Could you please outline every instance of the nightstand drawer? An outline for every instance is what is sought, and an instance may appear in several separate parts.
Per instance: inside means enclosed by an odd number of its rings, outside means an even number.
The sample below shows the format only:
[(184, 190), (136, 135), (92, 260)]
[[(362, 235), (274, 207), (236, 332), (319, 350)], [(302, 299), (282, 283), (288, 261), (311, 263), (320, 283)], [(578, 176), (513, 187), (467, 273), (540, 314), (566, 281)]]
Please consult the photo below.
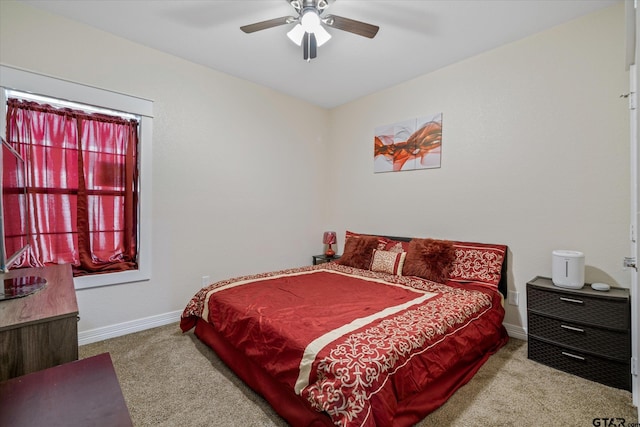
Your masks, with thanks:
[(626, 362), (630, 356), (628, 349), (630, 349), (630, 335), (625, 331), (618, 331), (601, 329), (546, 317), (531, 313), (528, 318), (528, 333), (537, 338), (541, 338), (558, 343), (562, 345), (579, 349), (588, 352), (617, 359), (622, 362)]
[(610, 360), (575, 351), (541, 341), (529, 336), (528, 345), (528, 358), (554, 368), (594, 381), (613, 387), (630, 390), (631, 386), (630, 364)]
[(574, 293), (556, 292), (548, 289), (544, 290), (532, 286), (527, 286), (527, 293), (528, 309), (537, 313), (580, 323), (628, 331), (629, 319), (629, 306), (627, 300), (598, 298)]

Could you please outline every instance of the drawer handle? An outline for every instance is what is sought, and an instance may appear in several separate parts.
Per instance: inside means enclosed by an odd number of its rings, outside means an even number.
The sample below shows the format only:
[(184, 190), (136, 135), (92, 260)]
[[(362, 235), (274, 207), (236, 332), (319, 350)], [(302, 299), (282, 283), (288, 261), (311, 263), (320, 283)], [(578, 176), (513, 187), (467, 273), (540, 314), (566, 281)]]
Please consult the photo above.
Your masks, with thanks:
[(579, 360), (583, 361), (587, 360), (584, 357), (576, 355), (571, 353), (565, 352), (564, 351), (560, 353), (565, 356)]
[(569, 298), (561, 297), (560, 298), (561, 301), (573, 303), (577, 304), (581, 304), (585, 303), (581, 300)]
[(565, 329), (577, 332), (583, 333), (585, 332), (584, 329), (582, 329), (566, 325), (561, 324), (560, 327)]

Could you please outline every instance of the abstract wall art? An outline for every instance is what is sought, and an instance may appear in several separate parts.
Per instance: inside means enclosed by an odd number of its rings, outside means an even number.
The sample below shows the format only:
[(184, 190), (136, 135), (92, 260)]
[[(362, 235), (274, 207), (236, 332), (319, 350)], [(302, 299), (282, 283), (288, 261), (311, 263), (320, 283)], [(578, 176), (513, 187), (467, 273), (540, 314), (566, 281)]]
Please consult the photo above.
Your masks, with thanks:
[(388, 125), (375, 127), (374, 144), (374, 173), (436, 168), (441, 167), (442, 123), (442, 113), (410, 119)]

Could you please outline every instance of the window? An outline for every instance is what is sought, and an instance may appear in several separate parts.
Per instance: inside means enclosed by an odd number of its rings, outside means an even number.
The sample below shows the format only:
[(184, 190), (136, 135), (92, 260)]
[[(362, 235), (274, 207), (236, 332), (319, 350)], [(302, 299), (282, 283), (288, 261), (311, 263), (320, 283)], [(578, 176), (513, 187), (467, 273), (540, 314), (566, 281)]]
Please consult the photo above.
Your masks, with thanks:
[[(76, 289), (149, 279), (150, 219), (148, 196), (150, 185), (151, 102), (128, 96), (59, 80), (2, 66), (0, 73), (3, 109), (8, 109), (7, 122), (2, 122), (2, 134), (16, 135), (28, 128), (46, 131), (47, 135), (35, 133), (32, 141), (19, 143), (32, 168), (30, 199), (35, 201), (31, 209), (34, 237), (38, 239), (28, 261), (29, 265), (71, 262), (74, 267)], [(74, 213), (56, 217), (42, 206), (62, 206)], [(38, 126), (24, 126), (25, 120), (37, 120)], [(84, 165), (86, 173), (79, 172)], [(81, 142), (74, 147), (76, 140)]]
[(25, 159), (30, 231), (30, 246), (20, 259), (19, 267), (39, 267), (51, 264), (72, 264), (75, 276), (137, 269), (137, 223), (138, 175), (137, 158), (139, 118), (115, 112), (91, 112), (92, 108), (78, 104), (63, 106), (60, 100), (33, 96), (23, 92), (7, 90), (7, 141)]

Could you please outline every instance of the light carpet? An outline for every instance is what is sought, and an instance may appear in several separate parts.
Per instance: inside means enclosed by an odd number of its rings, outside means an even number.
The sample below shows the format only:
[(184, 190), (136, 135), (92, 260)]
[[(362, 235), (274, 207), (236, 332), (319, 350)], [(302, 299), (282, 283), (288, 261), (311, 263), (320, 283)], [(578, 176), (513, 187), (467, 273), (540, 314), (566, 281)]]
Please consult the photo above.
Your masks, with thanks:
[[(277, 415), (266, 402), (233, 374), (211, 349), (200, 342), (191, 332), (182, 334), (177, 323), (83, 346), (79, 348), (80, 359), (106, 352), (110, 353), (134, 426), (288, 426), (286, 422)], [(558, 371), (527, 359), (527, 345), (525, 341), (511, 339), (508, 344), (489, 359), (470, 382), (457, 391), (444, 405), (421, 421), (417, 426), (594, 426), (596, 418), (624, 418), (626, 426), (637, 421), (637, 409), (633, 406), (630, 392), (609, 387)]]

